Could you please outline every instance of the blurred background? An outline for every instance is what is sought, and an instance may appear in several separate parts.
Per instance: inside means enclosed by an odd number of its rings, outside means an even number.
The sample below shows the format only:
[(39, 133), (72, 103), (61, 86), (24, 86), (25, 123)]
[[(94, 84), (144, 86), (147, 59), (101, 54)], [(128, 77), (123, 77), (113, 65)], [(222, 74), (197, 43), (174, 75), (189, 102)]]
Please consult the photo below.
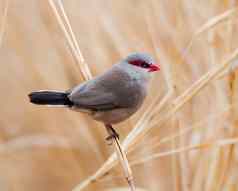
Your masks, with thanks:
[[(0, 0), (0, 145), (0, 191), (48, 191), (52, 190), (63, 191), (71, 190), (78, 184), (97, 171), (113, 151), (113, 147), (108, 146), (105, 140), (106, 134), (103, 125), (82, 114), (61, 108), (35, 106), (29, 103), (27, 96), (29, 92), (41, 89), (66, 90), (86, 80), (74, 56), (50, 2), (54, 2), (58, 10), (61, 1), (70, 23), (87, 66), (93, 76), (103, 73), (113, 64), (131, 52), (140, 51), (151, 53), (161, 65), (161, 71), (155, 75), (151, 83), (150, 93), (142, 109), (129, 120), (115, 126), (123, 140), (132, 129), (155, 98), (160, 100), (170, 92), (165, 107), (158, 110), (154, 117), (154, 126), (133, 149), (127, 156), (131, 163), (159, 153), (170, 152), (167, 156), (156, 158), (132, 165), (132, 169), (137, 187), (149, 191), (191, 191), (238, 190), (238, 151), (235, 142), (224, 142), (236, 138), (238, 121), (237, 96), (238, 88), (237, 71), (233, 71), (212, 81), (195, 96), (184, 104), (181, 109), (162, 125), (157, 125), (156, 119), (167, 112), (166, 107), (211, 69), (218, 66), (237, 48), (238, 36), (236, 0), (176, 0), (172, 1), (154, 0), (122, 0), (118, 1), (98, 0), (39, 1), (35, 0)], [(120, 167), (116, 166), (106, 175), (89, 185), (85, 190), (109, 190), (127, 186)], [(228, 11), (228, 17), (199, 35), (195, 35), (205, 23), (214, 21)], [(186, 49), (192, 38), (193, 39), (190, 49)], [(221, 140), (224, 145), (215, 144)]]

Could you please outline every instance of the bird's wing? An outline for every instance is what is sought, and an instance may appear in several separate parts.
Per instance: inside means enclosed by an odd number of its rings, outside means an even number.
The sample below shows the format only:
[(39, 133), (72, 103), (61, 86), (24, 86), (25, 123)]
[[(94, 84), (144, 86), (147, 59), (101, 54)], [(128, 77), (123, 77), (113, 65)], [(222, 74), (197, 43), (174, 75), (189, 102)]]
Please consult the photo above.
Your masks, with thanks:
[(74, 103), (76, 107), (84, 109), (95, 110), (111, 110), (121, 108), (130, 108), (135, 107), (143, 100), (145, 92), (141, 84), (132, 78), (132, 75), (125, 71), (125, 68), (118, 66), (120, 65), (116, 65), (102, 75), (97, 77), (82, 84), (74, 88), (69, 95), (69, 99)]
[(114, 109), (119, 108), (115, 95), (110, 92), (106, 91), (103, 87), (99, 85), (99, 86), (93, 83), (85, 83), (73, 89), (71, 93), (69, 94), (69, 98), (74, 104), (74, 106), (82, 109), (86, 109), (96, 111), (101, 111), (110, 110)]

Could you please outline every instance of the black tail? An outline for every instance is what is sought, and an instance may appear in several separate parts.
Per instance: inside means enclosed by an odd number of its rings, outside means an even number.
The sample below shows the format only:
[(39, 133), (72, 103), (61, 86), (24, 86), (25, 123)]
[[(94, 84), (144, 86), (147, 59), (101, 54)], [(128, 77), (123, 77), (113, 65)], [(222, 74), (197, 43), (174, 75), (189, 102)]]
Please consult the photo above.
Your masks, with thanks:
[(61, 92), (47, 91), (39, 91), (37, 92), (33, 92), (28, 95), (30, 99), (30, 102), (35, 104), (44, 105), (62, 105), (71, 106), (74, 104), (69, 100), (68, 96), (68, 93)]

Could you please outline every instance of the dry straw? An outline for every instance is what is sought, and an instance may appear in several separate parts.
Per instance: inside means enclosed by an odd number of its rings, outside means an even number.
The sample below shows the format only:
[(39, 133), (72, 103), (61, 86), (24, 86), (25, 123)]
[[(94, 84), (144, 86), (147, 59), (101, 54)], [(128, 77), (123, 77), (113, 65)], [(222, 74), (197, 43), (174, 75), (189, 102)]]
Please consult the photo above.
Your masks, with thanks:
[(156, 153), (142, 159), (134, 160), (136, 161), (131, 161), (131, 166), (137, 165), (141, 165), (142, 164), (159, 158), (181, 153), (182, 152), (186, 152), (201, 149), (207, 149), (213, 147), (222, 147), (231, 145), (236, 144), (238, 143), (238, 138), (229, 138), (231, 139), (218, 140), (218, 141), (203, 143), (202, 144), (198, 144), (187, 146), (180, 148), (160, 153)]
[[(170, 142), (182, 137), (182, 136), (186, 136), (188, 133), (192, 132), (192, 130), (201, 130), (200, 128), (206, 125), (206, 123), (207, 123), (212, 120), (217, 120), (227, 113), (228, 111), (232, 110), (232, 108), (236, 106), (235, 104), (233, 105), (229, 105), (222, 110), (222, 112), (214, 114), (210, 116), (209, 116), (203, 120), (201, 120), (198, 122), (194, 124), (189, 125), (189, 127), (185, 128), (184, 128), (177, 133), (173, 134), (169, 136), (165, 137), (158, 141), (157, 138), (152, 141), (151, 141), (145, 145), (145, 143), (141, 144), (138, 145), (142, 147), (147, 145), (151, 145), (149, 148), (150, 151), (156, 150), (156, 148), (157, 148), (163, 144)], [(139, 157), (137, 155), (137, 159), (134, 160), (136, 160), (141, 157)], [(145, 156), (142, 154), (144, 153), (140, 154), (143, 156), (142, 158)], [(154, 154), (150, 155), (153, 156), (153, 155)], [(169, 154), (169, 151), (168, 152)]]
[(9, 2), (10, 4), (9, 0), (6, 0), (6, 5), (4, 6), (4, 10), (1, 23), (3, 24), (1, 24), (0, 35), (0, 44), (1, 46), (2, 42), (6, 26), (7, 19), (7, 15), (9, 6)]
[[(69, 21), (64, 9), (64, 7), (61, 0), (57, 0), (55, 1), (53, 0), (49, 0), (49, 3), (52, 8), (53, 12), (54, 13), (61, 28), (68, 42), (72, 52), (73, 57), (74, 55), (75, 60), (79, 67), (81, 72), (81, 74), (84, 79), (84, 80), (88, 80), (92, 78), (92, 76), (88, 66), (85, 62), (76, 39)], [(59, 6), (58, 7), (58, 9), (57, 9), (57, 4)], [(60, 11), (60, 14), (58, 10), (59, 9)]]

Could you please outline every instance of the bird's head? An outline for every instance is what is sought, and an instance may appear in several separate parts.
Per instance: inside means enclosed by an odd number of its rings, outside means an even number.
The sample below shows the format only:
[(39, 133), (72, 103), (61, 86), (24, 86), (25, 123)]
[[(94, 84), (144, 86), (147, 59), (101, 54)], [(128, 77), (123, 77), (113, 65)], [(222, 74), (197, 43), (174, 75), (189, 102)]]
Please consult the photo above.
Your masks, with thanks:
[(125, 60), (128, 64), (133, 65), (140, 68), (145, 71), (148, 72), (152, 72), (159, 71), (160, 69), (160, 67), (149, 54), (145, 53), (134, 53), (130, 54), (128, 57), (127, 56)]

